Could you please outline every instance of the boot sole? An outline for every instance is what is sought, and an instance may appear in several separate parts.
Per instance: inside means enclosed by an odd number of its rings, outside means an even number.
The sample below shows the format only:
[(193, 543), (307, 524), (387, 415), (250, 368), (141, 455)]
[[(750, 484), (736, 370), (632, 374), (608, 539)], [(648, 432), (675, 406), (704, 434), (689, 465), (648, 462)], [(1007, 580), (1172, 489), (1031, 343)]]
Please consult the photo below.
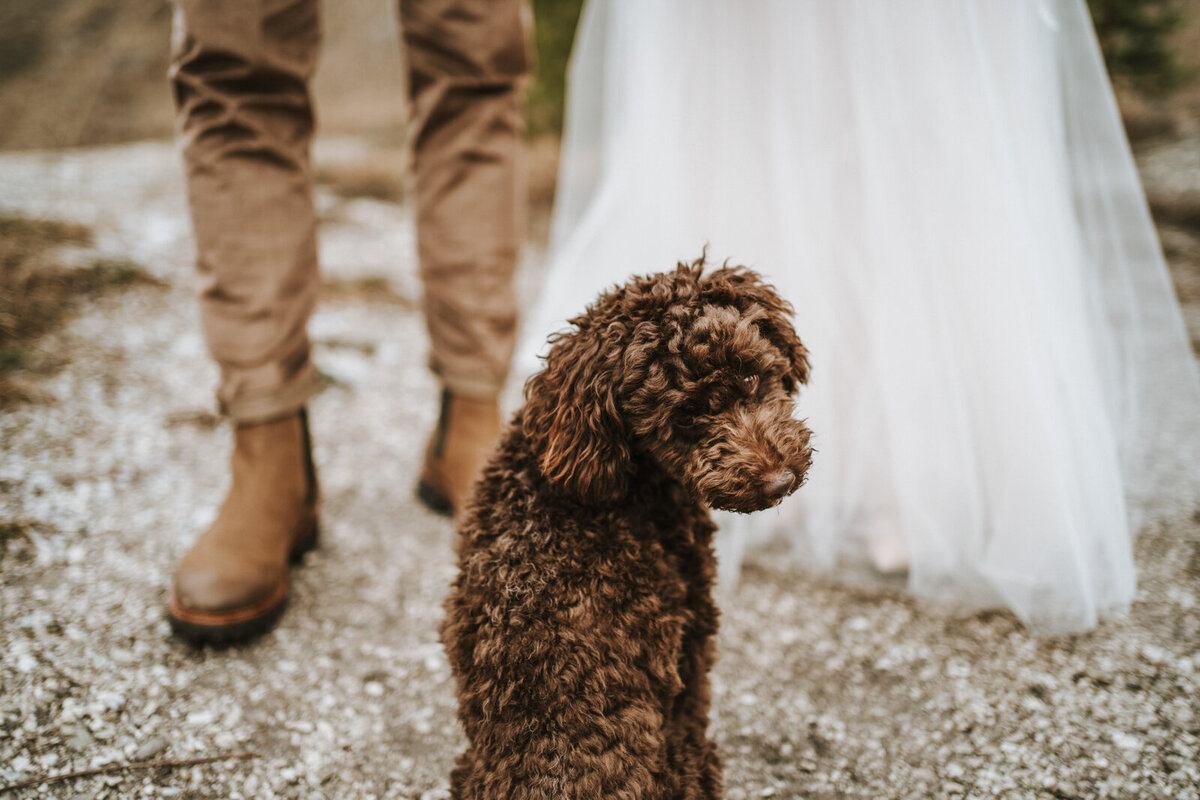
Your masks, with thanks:
[(443, 492), (424, 480), (419, 480), (416, 489), (416, 496), (432, 511), (442, 516), (453, 517), (453, 505), (448, 496)]
[[(257, 605), (219, 613), (190, 610), (180, 605), (172, 592), (168, 599), (167, 618), (172, 630), (178, 637), (197, 645), (225, 646), (242, 642), (267, 632), (276, 624), (286, 608), (289, 597), (289, 580), (285, 577), (269, 597)], [(318, 529), (315, 525), (289, 552), (289, 563), (294, 565), (300, 563), (306, 553), (316, 547), (318, 540)]]

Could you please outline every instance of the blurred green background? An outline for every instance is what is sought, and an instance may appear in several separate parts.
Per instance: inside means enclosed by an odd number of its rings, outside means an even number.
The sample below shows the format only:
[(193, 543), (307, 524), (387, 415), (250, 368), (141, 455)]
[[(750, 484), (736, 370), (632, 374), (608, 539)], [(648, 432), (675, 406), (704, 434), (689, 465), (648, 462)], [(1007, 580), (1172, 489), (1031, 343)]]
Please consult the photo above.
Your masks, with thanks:
[[(60, 148), (169, 136), (172, 129), (170, 102), (165, 80), (171, 19), (169, 0), (3, 0), (0, 4), (0, 134), (0, 149)], [(1200, 65), (1200, 0), (1088, 0), (1134, 137), (1186, 131), (1200, 115), (1200, 98), (1194, 78)], [(393, 0), (342, 0), (324, 3), (325, 45), (314, 88), (323, 132), (363, 134), (388, 144), (400, 144), (404, 131), (403, 72)], [(529, 93), (530, 138), (553, 136), (561, 129), (566, 66), (582, 0), (533, 0), (539, 70)]]

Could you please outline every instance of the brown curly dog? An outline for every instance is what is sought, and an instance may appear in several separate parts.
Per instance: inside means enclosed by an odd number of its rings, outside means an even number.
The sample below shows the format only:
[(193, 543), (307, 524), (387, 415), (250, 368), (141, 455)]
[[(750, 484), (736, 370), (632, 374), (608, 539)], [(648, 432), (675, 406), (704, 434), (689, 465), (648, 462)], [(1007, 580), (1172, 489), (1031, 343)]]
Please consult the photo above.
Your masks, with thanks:
[(809, 374), (805, 349), (790, 324), (791, 307), (751, 270), (725, 267), (704, 275), (703, 259), (672, 272), (635, 279), (601, 296), (566, 332), (555, 336), (543, 370), (528, 381), (525, 400), (486, 469), (460, 527), (460, 571), (448, 598), (441, 634), (457, 684), (460, 717), (470, 744), (451, 775), (451, 796), (462, 799), (715, 798), (721, 795), (720, 761), (706, 733), (718, 612), (710, 596), (715, 569), (709, 508), (748, 512), (773, 506), (801, 485), (810, 463), (809, 430), (793, 417), (792, 395)]

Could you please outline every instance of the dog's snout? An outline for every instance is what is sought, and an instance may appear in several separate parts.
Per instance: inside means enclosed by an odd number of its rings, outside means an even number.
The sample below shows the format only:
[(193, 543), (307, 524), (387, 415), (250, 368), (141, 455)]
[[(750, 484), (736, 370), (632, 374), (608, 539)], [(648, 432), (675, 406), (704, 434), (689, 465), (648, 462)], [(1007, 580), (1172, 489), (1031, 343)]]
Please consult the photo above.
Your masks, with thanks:
[(765, 475), (763, 491), (772, 501), (778, 501), (787, 495), (795, 488), (796, 478), (792, 470), (784, 468)]

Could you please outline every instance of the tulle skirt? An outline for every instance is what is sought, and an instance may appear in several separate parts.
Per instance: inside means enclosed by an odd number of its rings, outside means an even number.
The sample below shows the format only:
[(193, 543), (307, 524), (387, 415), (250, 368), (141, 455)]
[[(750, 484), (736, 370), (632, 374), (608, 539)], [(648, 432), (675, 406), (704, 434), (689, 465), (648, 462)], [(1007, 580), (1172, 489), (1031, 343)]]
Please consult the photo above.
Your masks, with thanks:
[(783, 540), (801, 568), (861, 575), (871, 546), (889, 542), (907, 554), (906, 586), (920, 596), (955, 609), (1005, 606), (1041, 633), (1082, 630), (1129, 605), (1135, 588), (1131, 535), (1147, 518), (1196, 501), (1197, 476), (1186, 451), (1196, 444), (1198, 398), (1195, 365), (1083, 0), (786, 0), (746, 3), (712, 0), (591, 0), (584, 10), (571, 64), (567, 121), (547, 272), (540, 301), (528, 316), (518, 366), (531, 373), (547, 336), (608, 285), (700, 255), (746, 264), (763, 272), (796, 307), (796, 327), (812, 354), (812, 378), (799, 403), (818, 450), (807, 485), (778, 509), (747, 517), (722, 516), (724, 569), (736, 568), (746, 544)]

